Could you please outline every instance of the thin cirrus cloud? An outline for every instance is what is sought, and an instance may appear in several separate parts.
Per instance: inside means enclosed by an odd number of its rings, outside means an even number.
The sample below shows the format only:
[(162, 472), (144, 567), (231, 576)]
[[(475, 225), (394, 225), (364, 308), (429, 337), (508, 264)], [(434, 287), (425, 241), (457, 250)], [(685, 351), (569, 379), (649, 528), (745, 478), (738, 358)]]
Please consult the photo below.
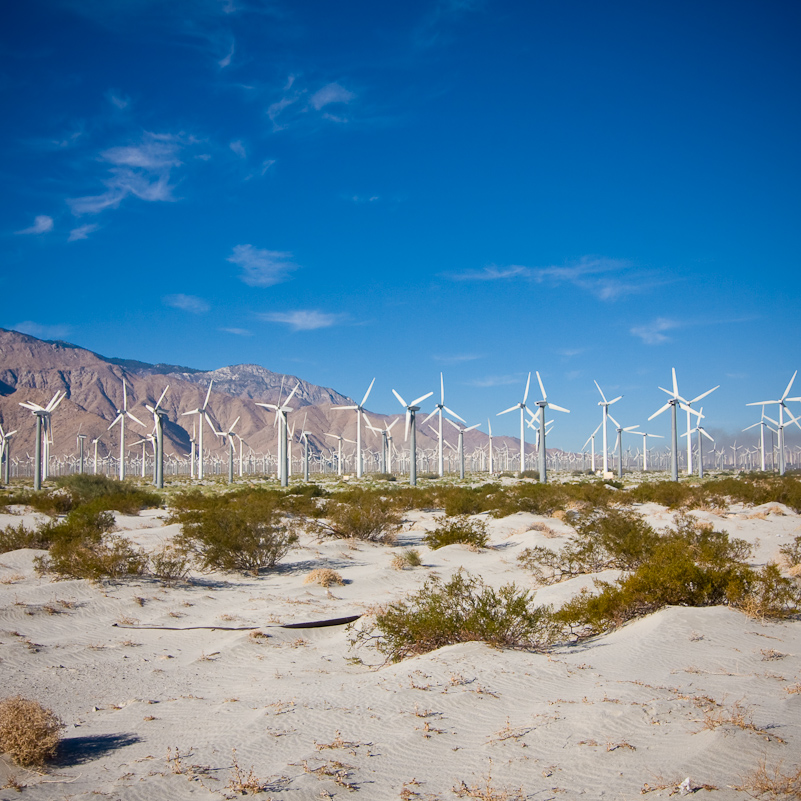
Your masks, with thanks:
[(96, 224), (84, 224), (86, 225), (79, 226), (71, 230), (68, 237), (68, 242), (72, 242), (87, 239), (89, 235), (99, 229), (100, 226)]
[(323, 118), (336, 122), (347, 122), (346, 118), (332, 113), (332, 109), (348, 105), (356, 98), (356, 94), (337, 82), (330, 83), (309, 94), (309, 90), (298, 86), (296, 76), (291, 75), (283, 88), (283, 95), (268, 106), (267, 115), (273, 125), (273, 131), (283, 130), (294, 122), (299, 122), (302, 116), (309, 117), (309, 112), (319, 112)]
[(138, 143), (108, 148), (99, 154), (98, 160), (106, 166), (106, 175), (101, 179), (106, 188), (101, 194), (71, 198), (67, 200), (73, 215), (96, 214), (110, 208), (117, 208), (127, 197), (134, 197), (147, 202), (170, 202), (176, 199), (173, 193), (174, 187), (170, 182), (172, 171), (182, 165), (181, 153), (184, 148), (195, 143), (194, 139), (183, 134), (161, 134), (145, 132)]
[(470, 354), (436, 354), (432, 356), (434, 361), (445, 364), (458, 364), (478, 360), (484, 357), (480, 356), (482, 355), (469, 353)]
[(33, 321), (25, 321), (12, 326), (13, 330), (45, 340), (52, 339), (62, 339), (69, 334), (71, 330), (69, 326), (56, 324), (40, 324)]
[(486, 388), (498, 386), (502, 386), (520, 383), (522, 378), (518, 375), (497, 375), (493, 376), (488, 376), (471, 380), (466, 383), (467, 385), (482, 388)]
[(247, 329), (232, 327), (223, 327), (218, 330), (223, 332), (238, 336), (252, 336), (254, 333)]
[(206, 301), (196, 296), (183, 294), (178, 293), (165, 296), (162, 300), (165, 305), (174, 308), (196, 314), (200, 314), (209, 311), (210, 307)]
[(288, 325), (292, 331), (308, 331), (331, 327), (344, 321), (344, 314), (326, 313), (315, 310), (296, 310), (288, 312), (277, 312), (263, 313), (256, 316), (263, 321)]
[(678, 321), (667, 318), (660, 317), (646, 324), (639, 326), (635, 326), (630, 329), (631, 334), (641, 339), (644, 344), (651, 345), (662, 344), (671, 341), (665, 332), (681, 327), (683, 324)]
[(268, 287), (286, 281), (294, 270), (298, 269), (298, 265), (291, 261), (292, 253), (257, 248), (250, 244), (236, 245), (231, 255), (226, 260), (242, 268), (241, 280), (250, 286)]
[(347, 104), (357, 96), (338, 83), (334, 82), (323, 87), (313, 94), (310, 99), (310, 106), (319, 111), (324, 107), (334, 103), (342, 103)]
[(52, 217), (45, 215), (39, 215), (35, 217), (33, 225), (29, 227), (16, 232), (17, 234), (28, 235), (33, 235), (47, 233), (53, 230), (54, 224)]
[(533, 283), (554, 286), (569, 284), (589, 292), (602, 301), (613, 301), (625, 296), (645, 292), (665, 282), (650, 273), (634, 271), (630, 262), (624, 260), (587, 256), (574, 263), (562, 266), (532, 267), (513, 265), (502, 267), (490, 265), (481, 270), (447, 274), (444, 276), (456, 281), (499, 281), (521, 279)]

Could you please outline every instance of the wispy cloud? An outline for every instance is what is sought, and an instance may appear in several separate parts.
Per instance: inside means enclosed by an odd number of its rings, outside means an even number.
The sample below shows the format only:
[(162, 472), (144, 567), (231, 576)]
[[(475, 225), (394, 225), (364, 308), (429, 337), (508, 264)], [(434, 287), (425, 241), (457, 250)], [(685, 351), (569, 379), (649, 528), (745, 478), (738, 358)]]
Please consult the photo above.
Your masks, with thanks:
[(365, 203), (374, 203), (380, 201), (380, 196), (376, 195), (368, 196), (370, 195), (353, 195), (351, 196), (344, 196), (346, 199), (358, 204)]
[(115, 90), (109, 90), (106, 94), (107, 99), (113, 106), (119, 110), (124, 110), (129, 106), (131, 102), (130, 98), (123, 95), (122, 93)]
[(478, 354), (438, 354), (432, 356), (433, 360), (445, 364), (458, 364), (478, 360), (484, 357)]
[(640, 338), (642, 342), (649, 345), (662, 344), (669, 341), (669, 337), (664, 332), (682, 327), (683, 323), (675, 320), (660, 317), (644, 325), (632, 327), (629, 332), (635, 336)]
[(70, 333), (71, 329), (69, 325), (51, 324), (41, 324), (31, 321), (25, 321), (10, 327), (22, 333), (42, 339), (62, 339)]
[(241, 280), (250, 286), (270, 286), (287, 280), (292, 272), (298, 269), (298, 265), (291, 261), (292, 253), (255, 248), (252, 244), (236, 245), (232, 254), (226, 260), (242, 268)]
[(467, 385), (484, 388), (498, 386), (517, 384), (521, 383), (521, 375), (496, 375), (494, 376), (487, 376), (483, 378), (478, 378), (465, 382)]
[(234, 154), (243, 159), (247, 159), (247, 152), (245, 147), (241, 140), (236, 140), (229, 143), (229, 147)]
[(27, 228), (18, 231), (15, 233), (24, 235), (35, 234), (40, 234), (47, 233), (53, 230), (54, 224), (52, 217), (45, 215), (39, 215), (35, 217), (33, 225)]
[(71, 230), (68, 237), (68, 242), (83, 240), (87, 239), (90, 234), (99, 229), (99, 224), (85, 224)]
[(238, 336), (252, 336), (254, 333), (246, 329), (236, 328), (223, 327), (218, 330), (223, 332)]
[(235, 42), (232, 40), (228, 51), (226, 55), (217, 62), (220, 69), (224, 69), (230, 65), (235, 51)]
[(183, 294), (173, 294), (162, 297), (163, 303), (168, 306), (195, 314), (200, 314), (209, 311), (210, 307), (206, 301), (196, 296)]
[(311, 96), (310, 101), (311, 107), (318, 111), (324, 107), (333, 103), (342, 103), (346, 104), (355, 98), (356, 95), (342, 86), (338, 83), (334, 82), (326, 85), (317, 91)]
[(516, 265), (501, 267), (492, 264), (480, 270), (448, 274), (444, 276), (457, 281), (495, 281), (521, 279), (533, 283), (554, 286), (569, 284), (589, 292), (604, 301), (613, 301), (628, 295), (645, 292), (666, 282), (649, 272), (636, 270), (629, 261), (593, 256), (586, 256), (576, 262), (561, 266), (531, 267)]
[(420, 47), (431, 47), (450, 40), (449, 27), (453, 22), (468, 12), (476, 11), (484, 5), (483, 0), (436, 0), (429, 11), (422, 20), (415, 33), (414, 38), (415, 44)]
[(331, 313), (326, 313), (315, 310), (297, 310), (288, 312), (277, 312), (265, 313), (257, 315), (261, 320), (288, 325), (294, 331), (305, 331), (331, 327), (344, 321), (346, 315)]
[(162, 134), (145, 132), (138, 143), (107, 148), (99, 154), (99, 161), (108, 165), (106, 177), (101, 180), (107, 189), (101, 194), (68, 199), (68, 203), (74, 215), (96, 214), (110, 208), (116, 208), (130, 195), (146, 202), (170, 202), (176, 199), (173, 194), (174, 186), (170, 183), (171, 171), (182, 165), (181, 152), (186, 146), (196, 143), (193, 138), (182, 134)]

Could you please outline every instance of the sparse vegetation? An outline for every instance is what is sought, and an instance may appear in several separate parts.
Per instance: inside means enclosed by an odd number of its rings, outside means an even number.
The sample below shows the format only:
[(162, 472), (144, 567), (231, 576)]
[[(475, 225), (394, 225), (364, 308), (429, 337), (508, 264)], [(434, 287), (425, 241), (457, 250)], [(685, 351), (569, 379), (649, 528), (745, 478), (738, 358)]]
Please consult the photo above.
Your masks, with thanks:
[(310, 572), (304, 580), (304, 584), (314, 583), (327, 588), (333, 585), (344, 585), (344, 580), (338, 572), (329, 568), (318, 568)]
[(484, 521), (470, 518), (466, 515), (458, 515), (460, 516), (439, 518), (437, 527), (423, 536), (423, 541), (432, 551), (448, 545), (459, 543), (478, 548), (487, 548), (487, 527)]
[(417, 654), (426, 653), (449, 644), (472, 641), (483, 641), (498, 647), (534, 647), (547, 644), (551, 638), (550, 617), (546, 608), (533, 606), (531, 593), (510, 583), (497, 591), (485, 585), (481, 579), (460, 570), (446, 584), (438, 577), (429, 578), (421, 589), (407, 600), (394, 602), (376, 613), (374, 629), (369, 627), (355, 634), (354, 644), (374, 641), (379, 651), (393, 662)]
[(393, 569), (400, 570), (422, 566), (422, 559), (418, 550), (410, 548), (411, 549), (405, 549), (399, 553), (396, 553), (393, 557), (391, 565)]
[(64, 725), (54, 712), (42, 706), (39, 702), (19, 696), (4, 698), (0, 703), (0, 752), (8, 753), (14, 762), (22, 766), (31, 767), (40, 767), (55, 755), (60, 739), (60, 732)]
[(327, 535), (345, 539), (353, 539), (390, 544), (395, 541), (395, 535), (401, 524), (401, 516), (387, 499), (373, 492), (363, 491), (344, 501), (328, 500), (323, 511), (324, 517), (316, 522), (315, 529), (320, 535)]

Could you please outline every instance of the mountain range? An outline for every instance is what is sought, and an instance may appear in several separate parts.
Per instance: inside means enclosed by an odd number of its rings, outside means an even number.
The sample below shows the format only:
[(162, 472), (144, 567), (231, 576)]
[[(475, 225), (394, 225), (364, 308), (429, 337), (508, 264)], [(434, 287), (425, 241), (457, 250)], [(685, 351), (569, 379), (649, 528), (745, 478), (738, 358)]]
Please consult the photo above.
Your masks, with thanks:
[[(81, 432), (91, 439), (100, 438), (100, 454), (119, 452), (119, 426), (108, 428), (123, 405), (123, 379), (127, 385), (128, 410), (144, 424), (140, 426), (129, 420), (126, 429), (126, 444), (131, 444), (154, 428), (152, 416), (144, 404), (154, 405), (167, 384), (169, 389), (161, 406), (169, 413), (165, 426), (165, 453), (186, 456), (190, 449), (190, 437), (199, 416), (184, 414), (203, 405), (210, 381), (212, 389), (207, 408), (218, 432), (240, 418), (234, 430), (256, 452), (276, 452), (277, 436), (273, 413), (256, 403), (276, 403), (299, 385), (291, 403), (295, 410), (290, 416), (290, 427), (308, 430), (315, 450), (328, 450), (337, 443), (325, 433), (356, 440), (356, 417), (353, 411), (331, 408), (340, 405), (353, 405), (355, 401), (331, 388), (318, 386), (293, 375), (280, 374), (255, 364), (239, 364), (208, 371), (173, 365), (148, 363), (131, 359), (106, 357), (67, 342), (41, 340), (25, 334), (0, 328), (0, 421), (6, 431), (18, 430), (12, 441), (13, 454), (33, 453), (35, 417), (18, 403), (28, 400), (45, 406), (57, 391), (67, 395), (52, 415), (52, 456), (74, 455), (77, 436)], [(465, 433), (465, 452), (487, 443), (487, 434), (475, 430)], [(204, 449), (223, 454), (225, 446), (224, 440), (205, 430)], [(437, 439), (418, 426), (418, 448), (434, 447)], [(398, 417), (368, 412), (371, 423), (379, 429)], [(362, 426), (364, 447), (379, 448), (381, 439)], [(519, 448), (519, 440), (496, 436), (493, 446)], [(403, 421), (393, 428), (396, 446), (402, 448)], [(455, 443), (456, 435), (445, 437)]]

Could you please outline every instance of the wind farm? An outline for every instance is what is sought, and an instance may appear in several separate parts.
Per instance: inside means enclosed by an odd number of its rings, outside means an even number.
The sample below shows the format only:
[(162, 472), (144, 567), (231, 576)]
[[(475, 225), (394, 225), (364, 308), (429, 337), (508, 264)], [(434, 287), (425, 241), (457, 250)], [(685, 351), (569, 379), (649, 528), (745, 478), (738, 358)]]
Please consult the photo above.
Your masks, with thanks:
[(3, 170), (0, 263), (0, 801), (327, 799), (519, 801), (688, 797), (742, 801), (797, 798), (801, 792), (801, 347), (798, 221), (801, 216), (801, 5), (790, 3), (523, 3), (506, 0), (412, 0), (403, 4), (270, 0), (27, 0), (6, 5), (0, 30)]

